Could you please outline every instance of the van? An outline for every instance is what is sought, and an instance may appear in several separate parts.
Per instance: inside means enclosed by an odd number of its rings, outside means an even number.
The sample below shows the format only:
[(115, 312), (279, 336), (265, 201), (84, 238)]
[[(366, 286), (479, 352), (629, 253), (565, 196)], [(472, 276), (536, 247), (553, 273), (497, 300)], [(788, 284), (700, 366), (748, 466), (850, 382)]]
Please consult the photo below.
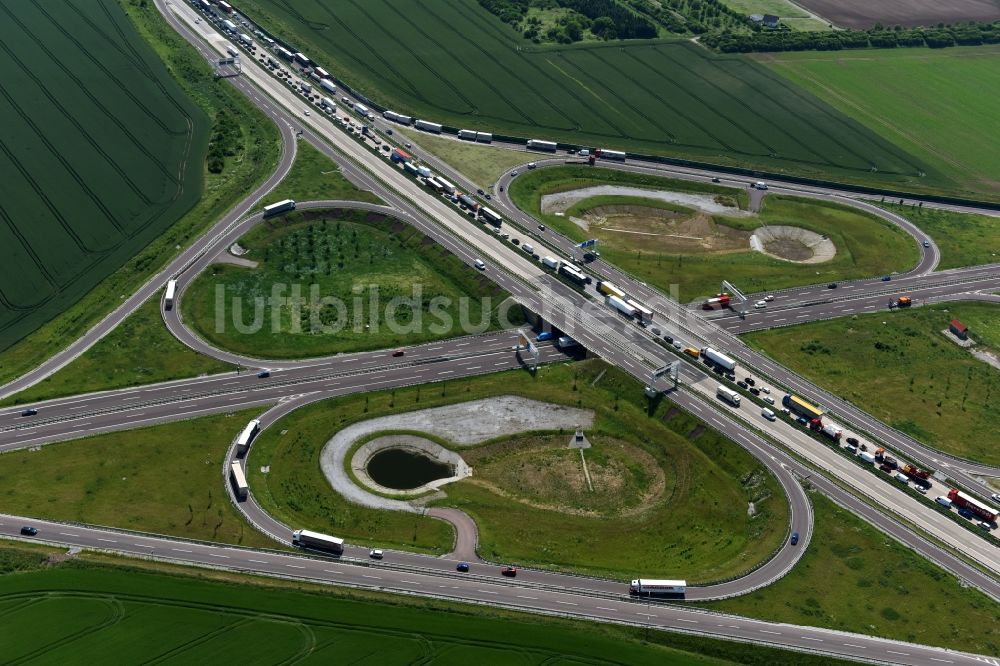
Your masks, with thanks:
[(522, 244), (521, 249), (522, 247), (522, 250), (529, 254), (533, 254), (534, 250), (532, 245), (526, 244)]
[(934, 500), (939, 504), (950, 509), (952, 505), (951, 500), (946, 496), (939, 496)]
[(479, 270), (485, 270), (486, 266), (484, 262), (480, 259), (475, 259), (474, 264), (475, 268)]
[(904, 474), (900, 473), (895, 473), (895, 479), (904, 485), (908, 485), (909, 481), (909, 477)]
[(762, 408), (761, 413), (762, 416), (770, 421), (776, 420), (776, 416), (773, 411), (767, 408)]

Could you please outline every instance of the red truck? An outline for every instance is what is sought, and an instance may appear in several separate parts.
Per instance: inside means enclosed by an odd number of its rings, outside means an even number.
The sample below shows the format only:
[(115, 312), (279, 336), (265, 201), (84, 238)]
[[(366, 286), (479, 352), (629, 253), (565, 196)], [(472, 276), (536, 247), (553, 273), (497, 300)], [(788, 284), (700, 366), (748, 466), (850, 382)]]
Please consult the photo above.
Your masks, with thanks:
[(718, 294), (716, 297), (708, 299), (702, 304), (702, 309), (705, 310), (724, 309), (729, 307), (731, 298), (728, 294)]
[(998, 516), (998, 512), (957, 489), (951, 489), (947, 496), (953, 505), (967, 509), (977, 516), (981, 519), (989, 523), (996, 523)]
[(913, 479), (921, 481), (927, 481), (930, 475), (930, 471), (923, 470), (911, 464), (906, 464), (901, 469), (902, 472)]

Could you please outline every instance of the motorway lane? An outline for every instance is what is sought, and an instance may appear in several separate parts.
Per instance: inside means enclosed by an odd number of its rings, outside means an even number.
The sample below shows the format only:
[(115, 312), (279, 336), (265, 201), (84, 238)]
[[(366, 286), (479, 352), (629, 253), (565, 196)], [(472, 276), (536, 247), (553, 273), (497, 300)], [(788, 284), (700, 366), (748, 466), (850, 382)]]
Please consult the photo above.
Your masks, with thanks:
[[(960, 652), (832, 630), (775, 623), (659, 603), (649, 603), (622, 596), (554, 589), (533, 584), (531, 571), (522, 571), (515, 580), (501, 578), (496, 570), (483, 572), (477, 565), (470, 574), (442, 573), (393, 567), (388, 563), (358, 562), (269, 551), (261, 551), (104, 529), (0, 515), (0, 537), (119, 553), (138, 557), (263, 575), (388, 592), (399, 592), (466, 602), (470, 601), (519, 610), (643, 626), (776, 646), (810, 653), (829, 654), (858, 660), (921, 666), (998, 664), (997, 660)], [(30, 524), (40, 529), (37, 538), (25, 539), (17, 533), (22, 524)]]

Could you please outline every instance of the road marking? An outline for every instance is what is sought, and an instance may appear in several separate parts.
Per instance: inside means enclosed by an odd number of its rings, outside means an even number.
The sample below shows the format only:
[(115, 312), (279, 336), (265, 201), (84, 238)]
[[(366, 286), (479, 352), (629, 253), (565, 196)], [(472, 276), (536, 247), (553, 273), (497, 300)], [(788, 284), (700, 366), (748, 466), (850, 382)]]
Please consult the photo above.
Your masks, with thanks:
[(445, 370), (447, 371), (442, 371), (437, 374), (440, 375), (451, 374), (455, 372), (452, 370)]
[(861, 649), (867, 649), (865, 648), (867, 647), (858, 645), (850, 644), (843, 644), (844, 646)]
[(520, 598), (532, 600), (538, 600), (536, 599), (538, 598), (529, 596), (523, 595), (517, 595), (517, 598)]
[(256, 563), (264, 564), (268, 564), (268, 562), (266, 561), (251, 559), (248, 558), (248, 561)]
[(597, 606), (596, 608), (600, 610), (615, 612), (618, 612), (618, 609), (603, 607)]
[(229, 559), (229, 556), (211, 553), (209, 553), (210, 556), (218, 558), (222, 558)]
[(289, 564), (284, 565), (289, 568), (293, 568), (302, 569), (306, 567), (302, 566)]
[(650, 617), (657, 617), (657, 615), (639, 612), (638, 611), (637, 615), (640, 615)]
[(953, 661), (931, 657), (929, 657), (930, 660), (938, 662), (947, 663), (954, 663)]
[(362, 576), (366, 578), (375, 579), (380, 579), (382, 578), (378, 576), (368, 575), (363, 574)]
[(555, 600), (555, 603), (566, 605), (568, 605), (577, 606), (578, 604), (574, 602), (570, 602), (564, 601)]
[(692, 623), (700, 623), (696, 620), (681, 618), (677, 618), (678, 621), (680, 621)]
[(133, 546), (138, 547), (152, 549), (156, 548), (154, 547), (156, 546), (142, 544), (134, 543)]
[(172, 548), (171, 550), (178, 552), (192, 553), (194, 551), (183, 549)]
[(888, 650), (887, 648), (886, 652), (889, 653), (898, 655), (903, 656), (909, 656), (909, 653), (905, 653), (891, 650)]
[(824, 642), (823, 639), (814, 638), (808, 637), (802, 636), (804, 637), (799, 637), (805, 640), (808, 640), (816, 642)]
[(342, 574), (342, 572), (335, 570), (324, 570), (324, 572), (340, 575)]
[(759, 631), (762, 633), (777, 635), (781, 635), (781, 633), (779, 632), (772, 631), (760, 629)]
[(116, 540), (107, 539), (101, 538), (96, 539), (99, 541), (112, 543), (116, 543)]
[(77, 537), (80, 535), (76, 534), (60, 532), (59, 534), (64, 536)]
[(415, 581), (406, 580), (402, 580), (401, 578), (400, 582), (403, 583), (416, 585), (420, 585), (420, 583)]

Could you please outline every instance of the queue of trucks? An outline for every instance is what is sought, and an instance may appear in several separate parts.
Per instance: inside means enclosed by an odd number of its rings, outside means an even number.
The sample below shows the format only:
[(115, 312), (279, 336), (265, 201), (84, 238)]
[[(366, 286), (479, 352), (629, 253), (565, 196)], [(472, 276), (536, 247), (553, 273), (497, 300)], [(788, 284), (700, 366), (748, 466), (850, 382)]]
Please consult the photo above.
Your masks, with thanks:
[(609, 282), (601, 280), (597, 282), (596, 289), (605, 299), (605, 303), (611, 308), (630, 319), (634, 319), (643, 325), (648, 325), (653, 319), (653, 311), (635, 299), (631, 298), (621, 289)]

